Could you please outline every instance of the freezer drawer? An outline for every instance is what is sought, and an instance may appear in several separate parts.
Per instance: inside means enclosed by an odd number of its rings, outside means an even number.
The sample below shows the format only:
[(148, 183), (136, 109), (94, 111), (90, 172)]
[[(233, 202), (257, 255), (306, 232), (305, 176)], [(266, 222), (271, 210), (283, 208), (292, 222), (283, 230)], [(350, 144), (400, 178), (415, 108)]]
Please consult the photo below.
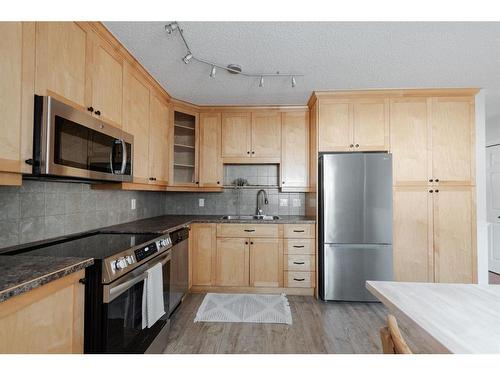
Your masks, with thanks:
[(325, 244), (323, 250), (323, 265), (324, 281), (321, 296), (322, 300), (356, 301), (378, 301), (365, 287), (366, 280), (391, 281), (393, 276), (392, 245), (341, 245)]

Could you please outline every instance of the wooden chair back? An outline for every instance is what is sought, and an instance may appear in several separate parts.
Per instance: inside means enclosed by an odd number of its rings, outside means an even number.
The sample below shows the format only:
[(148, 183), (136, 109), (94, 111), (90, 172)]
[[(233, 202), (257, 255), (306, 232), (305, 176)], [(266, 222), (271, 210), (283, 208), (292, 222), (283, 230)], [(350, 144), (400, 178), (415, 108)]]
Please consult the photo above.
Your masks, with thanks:
[(388, 315), (387, 320), (387, 326), (382, 328), (380, 331), (383, 353), (386, 354), (412, 354), (412, 352), (408, 346), (401, 333), (398, 326), (396, 319), (393, 315)]

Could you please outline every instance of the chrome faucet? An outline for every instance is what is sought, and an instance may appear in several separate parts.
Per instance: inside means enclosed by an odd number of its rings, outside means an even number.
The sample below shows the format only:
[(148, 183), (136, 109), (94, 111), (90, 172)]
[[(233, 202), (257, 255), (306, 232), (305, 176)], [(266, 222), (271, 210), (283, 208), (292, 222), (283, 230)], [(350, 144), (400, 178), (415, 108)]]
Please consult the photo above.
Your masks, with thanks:
[(260, 196), (262, 192), (264, 196), (264, 204), (267, 205), (268, 205), (269, 202), (268, 201), (267, 192), (263, 189), (262, 189), (258, 191), (257, 196), (257, 210), (256, 215), (259, 216), (265, 216), (262, 209)]

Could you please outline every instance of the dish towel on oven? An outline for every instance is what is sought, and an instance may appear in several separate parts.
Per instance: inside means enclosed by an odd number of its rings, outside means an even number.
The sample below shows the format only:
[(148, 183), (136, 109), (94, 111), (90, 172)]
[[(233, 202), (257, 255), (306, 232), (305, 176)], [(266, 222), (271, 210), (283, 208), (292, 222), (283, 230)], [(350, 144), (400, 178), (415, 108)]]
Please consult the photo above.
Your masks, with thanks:
[(161, 263), (158, 263), (147, 271), (147, 276), (144, 282), (142, 305), (142, 329), (151, 327), (165, 314), (163, 292), (163, 267)]

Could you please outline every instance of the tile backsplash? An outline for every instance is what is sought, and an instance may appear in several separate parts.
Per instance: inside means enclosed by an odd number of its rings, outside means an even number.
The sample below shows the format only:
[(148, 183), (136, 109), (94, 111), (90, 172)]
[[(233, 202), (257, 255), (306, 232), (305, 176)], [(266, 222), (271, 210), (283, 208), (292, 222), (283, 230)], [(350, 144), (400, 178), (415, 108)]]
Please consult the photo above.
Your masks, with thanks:
[[(89, 230), (106, 226), (164, 214), (166, 193), (101, 190), (92, 190), (89, 184), (34, 181), (26, 180), (21, 187), (0, 187), (0, 248)], [(131, 199), (136, 199), (136, 210), (131, 210)]]
[(279, 165), (277, 164), (260, 165), (254, 164), (244, 165), (228, 164), (224, 166), (224, 186), (228, 186), (233, 185), (234, 180), (238, 178), (243, 178), (247, 180), (249, 185), (260, 186), (272, 186), (276, 187), (279, 185), (278, 181), (279, 173)]
[[(166, 214), (173, 214), (228, 215), (252, 215), (256, 213), (257, 201), (257, 193), (260, 188), (250, 188), (246, 187), (241, 189), (229, 188), (225, 188), (222, 193), (175, 193), (171, 192), (166, 194)], [(264, 188), (268, 195), (269, 205), (263, 205), (263, 212), (268, 215), (305, 215), (305, 193), (282, 193), (276, 188)], [(203, 199), (203, 207), (200, 207), (200, 199)]]

